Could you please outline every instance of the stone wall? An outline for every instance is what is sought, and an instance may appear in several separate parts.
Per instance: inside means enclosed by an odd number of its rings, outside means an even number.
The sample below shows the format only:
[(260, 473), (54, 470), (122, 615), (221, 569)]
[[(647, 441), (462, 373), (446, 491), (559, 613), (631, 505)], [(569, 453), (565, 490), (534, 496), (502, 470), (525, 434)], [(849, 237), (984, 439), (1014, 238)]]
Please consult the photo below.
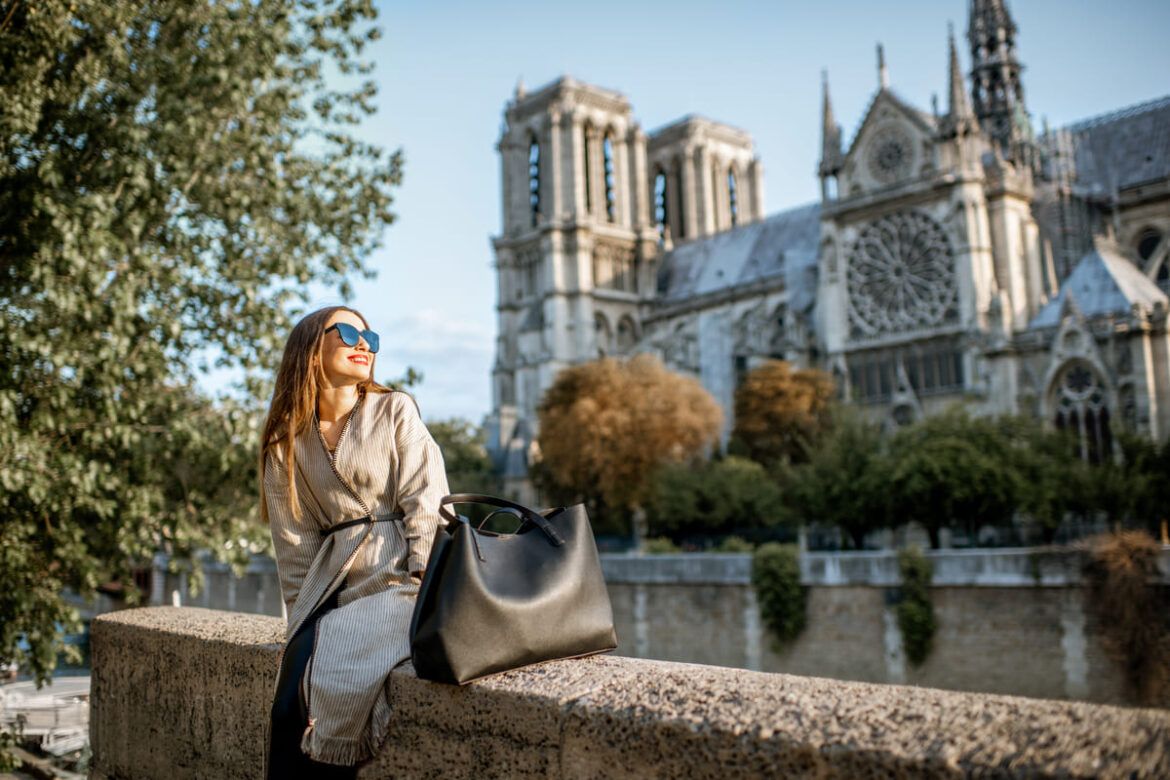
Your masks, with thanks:
[[(1117, 663), (1107, 655), (1081, 580), (1082, 554), (1069, 549), (1037, 548), (1033, 549), (947, 550), (928, 552), (935, 571), (931, 592), (938, 628), (932, 652), (920, 669), (906, 663), (893, 609), (898, 576), (895, 552), (806, 553), (801, 556), (802, 580), (809, 589), (807, 629), (794, 643), (779, 650), (764, 628), (750, 581), (750, 554), (602, 555), (602, 563), (615, 612), (621, 655), (878, 683), (907, 683), (948, 689), (1125, 704), (1135, 703)], [(152, 602), (187, 604), (281, 615), (279, 587), (271, 559), (257, 559), (243, 578), (233, 578), (226, 569), (210, 569), (205, 590), (191, 599), (181, 575), (163, 574), (160, 560)], [(1163, 582), (1170, 584), (1170, 547), (1162, 555)]]
[[(1170, 776), (1170, 716), (1169, 712), (826, 680), (695, 665), (604, 656), (545, 664), (497, 676), (462, 688), (425, 682), (404, 673), (391, 674), (390, 693), (396, 714), (383, 752), (360, 773), (361, 778), (692, 778), (806, 777), (825, 778), (904, 777), (1160, 778)], [(93, 780), (260, 778), (266, 720), (284, 622), (276, 618), (201, 609), (164, 607), (130, 610), (99, 616), (92, 625), (93, 658), (91, 735)]]
[[(1081, 579), (1082, 554), (1071, 550), (1023, 549), (1015, 550), (951, 550), (928, 553), (936, 570), (930, 594), (938, 627), (927, 662), (915, 669), (906, 661), (894, 611), (898, 580), (896, 554), (890, 551), (858, 553), (806, 553), (801, 557), (802, 581), (808, 588), (807, 627), (797, 640), (779, 649), (764, 627), (750, 582), (751, 556), (708, 554), (602, 556), (621, 645), (618, 652), (629, 656), (740, 667), (746, 669), (881, 683), (903, 683), (966, 691), (1087, 700), (1104, 703), (1136, 704), (1135, 693), (1127, 688), (1120, 665), (1107, 654)], [(1170, 581), (1170, 549), (1161, 558), (1164, 585)]]

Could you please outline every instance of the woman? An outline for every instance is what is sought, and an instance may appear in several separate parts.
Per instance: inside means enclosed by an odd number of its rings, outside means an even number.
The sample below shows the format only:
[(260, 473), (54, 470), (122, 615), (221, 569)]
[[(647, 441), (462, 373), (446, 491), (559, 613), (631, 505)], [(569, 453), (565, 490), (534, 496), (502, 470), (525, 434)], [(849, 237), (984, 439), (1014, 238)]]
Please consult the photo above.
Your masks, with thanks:
[(389, 671), (410, 658), (408, 627), (435, 530), (444, 522), (438, 513), (439, 500), (449, 492), (441, 452), (422, 422), (412, 397), (377, 384), (372, 377), (379, 339), (359, 313), (345, 307), (328, 307), (308, 315), (295, 326), (286, 344), (261, 442), (261, 510), (270, 527), (289, 622), (269, 729), (268, 778), (355, 777), (354, 765), (374, 755), (386, 736), (390, 715), (387, 686)]

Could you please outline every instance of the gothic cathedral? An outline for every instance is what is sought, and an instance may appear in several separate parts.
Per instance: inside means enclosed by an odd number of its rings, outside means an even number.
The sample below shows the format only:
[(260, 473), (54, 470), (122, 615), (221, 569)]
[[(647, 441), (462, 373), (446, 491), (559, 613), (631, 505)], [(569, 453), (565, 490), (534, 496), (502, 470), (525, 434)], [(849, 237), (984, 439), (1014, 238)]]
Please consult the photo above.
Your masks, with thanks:
[(530, 94), (518, 85), (498, 145), (502, 166), (503, 230), (493, 241), (498, 275), (498, 329), (488, 444), (511, 494), (531, 499), (527, 468), (536, 454), (537, 404), (561, 367), (603, 356), (653, 351), (672, 369), (698, 378), (725, 409), (729, 434), (734, 391), (741, 376), (764, 359), (781, 359), (832, 373), (842, 398), (893, 426), (962, 402), (981, 414), (1028, 414), (1076, 432), (1086, 459), (1102, 458), (1119, 427), (1164, 440), (1170, 435), (1170, 340), (1167, 329), (1170, 247), (1170, 96), (1066, 126), (1034, 132), (1024, 95), (1014, 22), (1002, 0), (973, 0), (967, 34), (972, 67), (965, 80), (953, 34), (950, 40), (945, 110), (920, 111), (892, 91), (879, 46), (879, 87), (856, 134), (846, 146), (824, 83), (820, 202), (765, 216), (762, 168), (749, 133), (693, 114), (647, 134), (636, 122), (624, 95), (564, 77)]

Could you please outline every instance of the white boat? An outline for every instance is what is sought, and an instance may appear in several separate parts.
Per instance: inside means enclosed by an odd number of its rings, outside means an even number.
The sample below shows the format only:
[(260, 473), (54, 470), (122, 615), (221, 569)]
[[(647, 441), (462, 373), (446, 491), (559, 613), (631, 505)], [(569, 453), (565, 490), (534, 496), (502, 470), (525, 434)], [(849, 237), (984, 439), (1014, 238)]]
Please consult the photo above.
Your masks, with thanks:
[(90, 676), (58, 677), (38, 690), (31, 680), (0, 686), (0, 725), (4, 730), (22, 733), (25, 738), (39, 738), (41, 747), (48, 754), (61, 756), (81, 750), (88, 742)]

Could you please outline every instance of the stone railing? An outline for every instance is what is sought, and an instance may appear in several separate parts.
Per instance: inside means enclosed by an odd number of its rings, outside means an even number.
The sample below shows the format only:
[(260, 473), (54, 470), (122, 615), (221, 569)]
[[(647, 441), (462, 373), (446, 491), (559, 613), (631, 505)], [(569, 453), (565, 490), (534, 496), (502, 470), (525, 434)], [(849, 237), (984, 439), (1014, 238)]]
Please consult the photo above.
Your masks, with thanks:
[[(425, 682), (404, 673), (392, 675), (391, 696), (396, 714), (385, 749), (359, 776), (363, 778), (470, 777), (546, 778), (807, 777), (996, 777), (1145, 778), (1170, 777), (1170, 712), (952, 692), (933, 689), (845, 682), (696, 665), (604, 656), (546, 664), (505, 674), (461, 688)], [(277, 618), (192, 608), (132, 609), (100, 616), (92, 622), (92, 778), (107, 779), (260, 778), (265, 726), (284, 622)]]

